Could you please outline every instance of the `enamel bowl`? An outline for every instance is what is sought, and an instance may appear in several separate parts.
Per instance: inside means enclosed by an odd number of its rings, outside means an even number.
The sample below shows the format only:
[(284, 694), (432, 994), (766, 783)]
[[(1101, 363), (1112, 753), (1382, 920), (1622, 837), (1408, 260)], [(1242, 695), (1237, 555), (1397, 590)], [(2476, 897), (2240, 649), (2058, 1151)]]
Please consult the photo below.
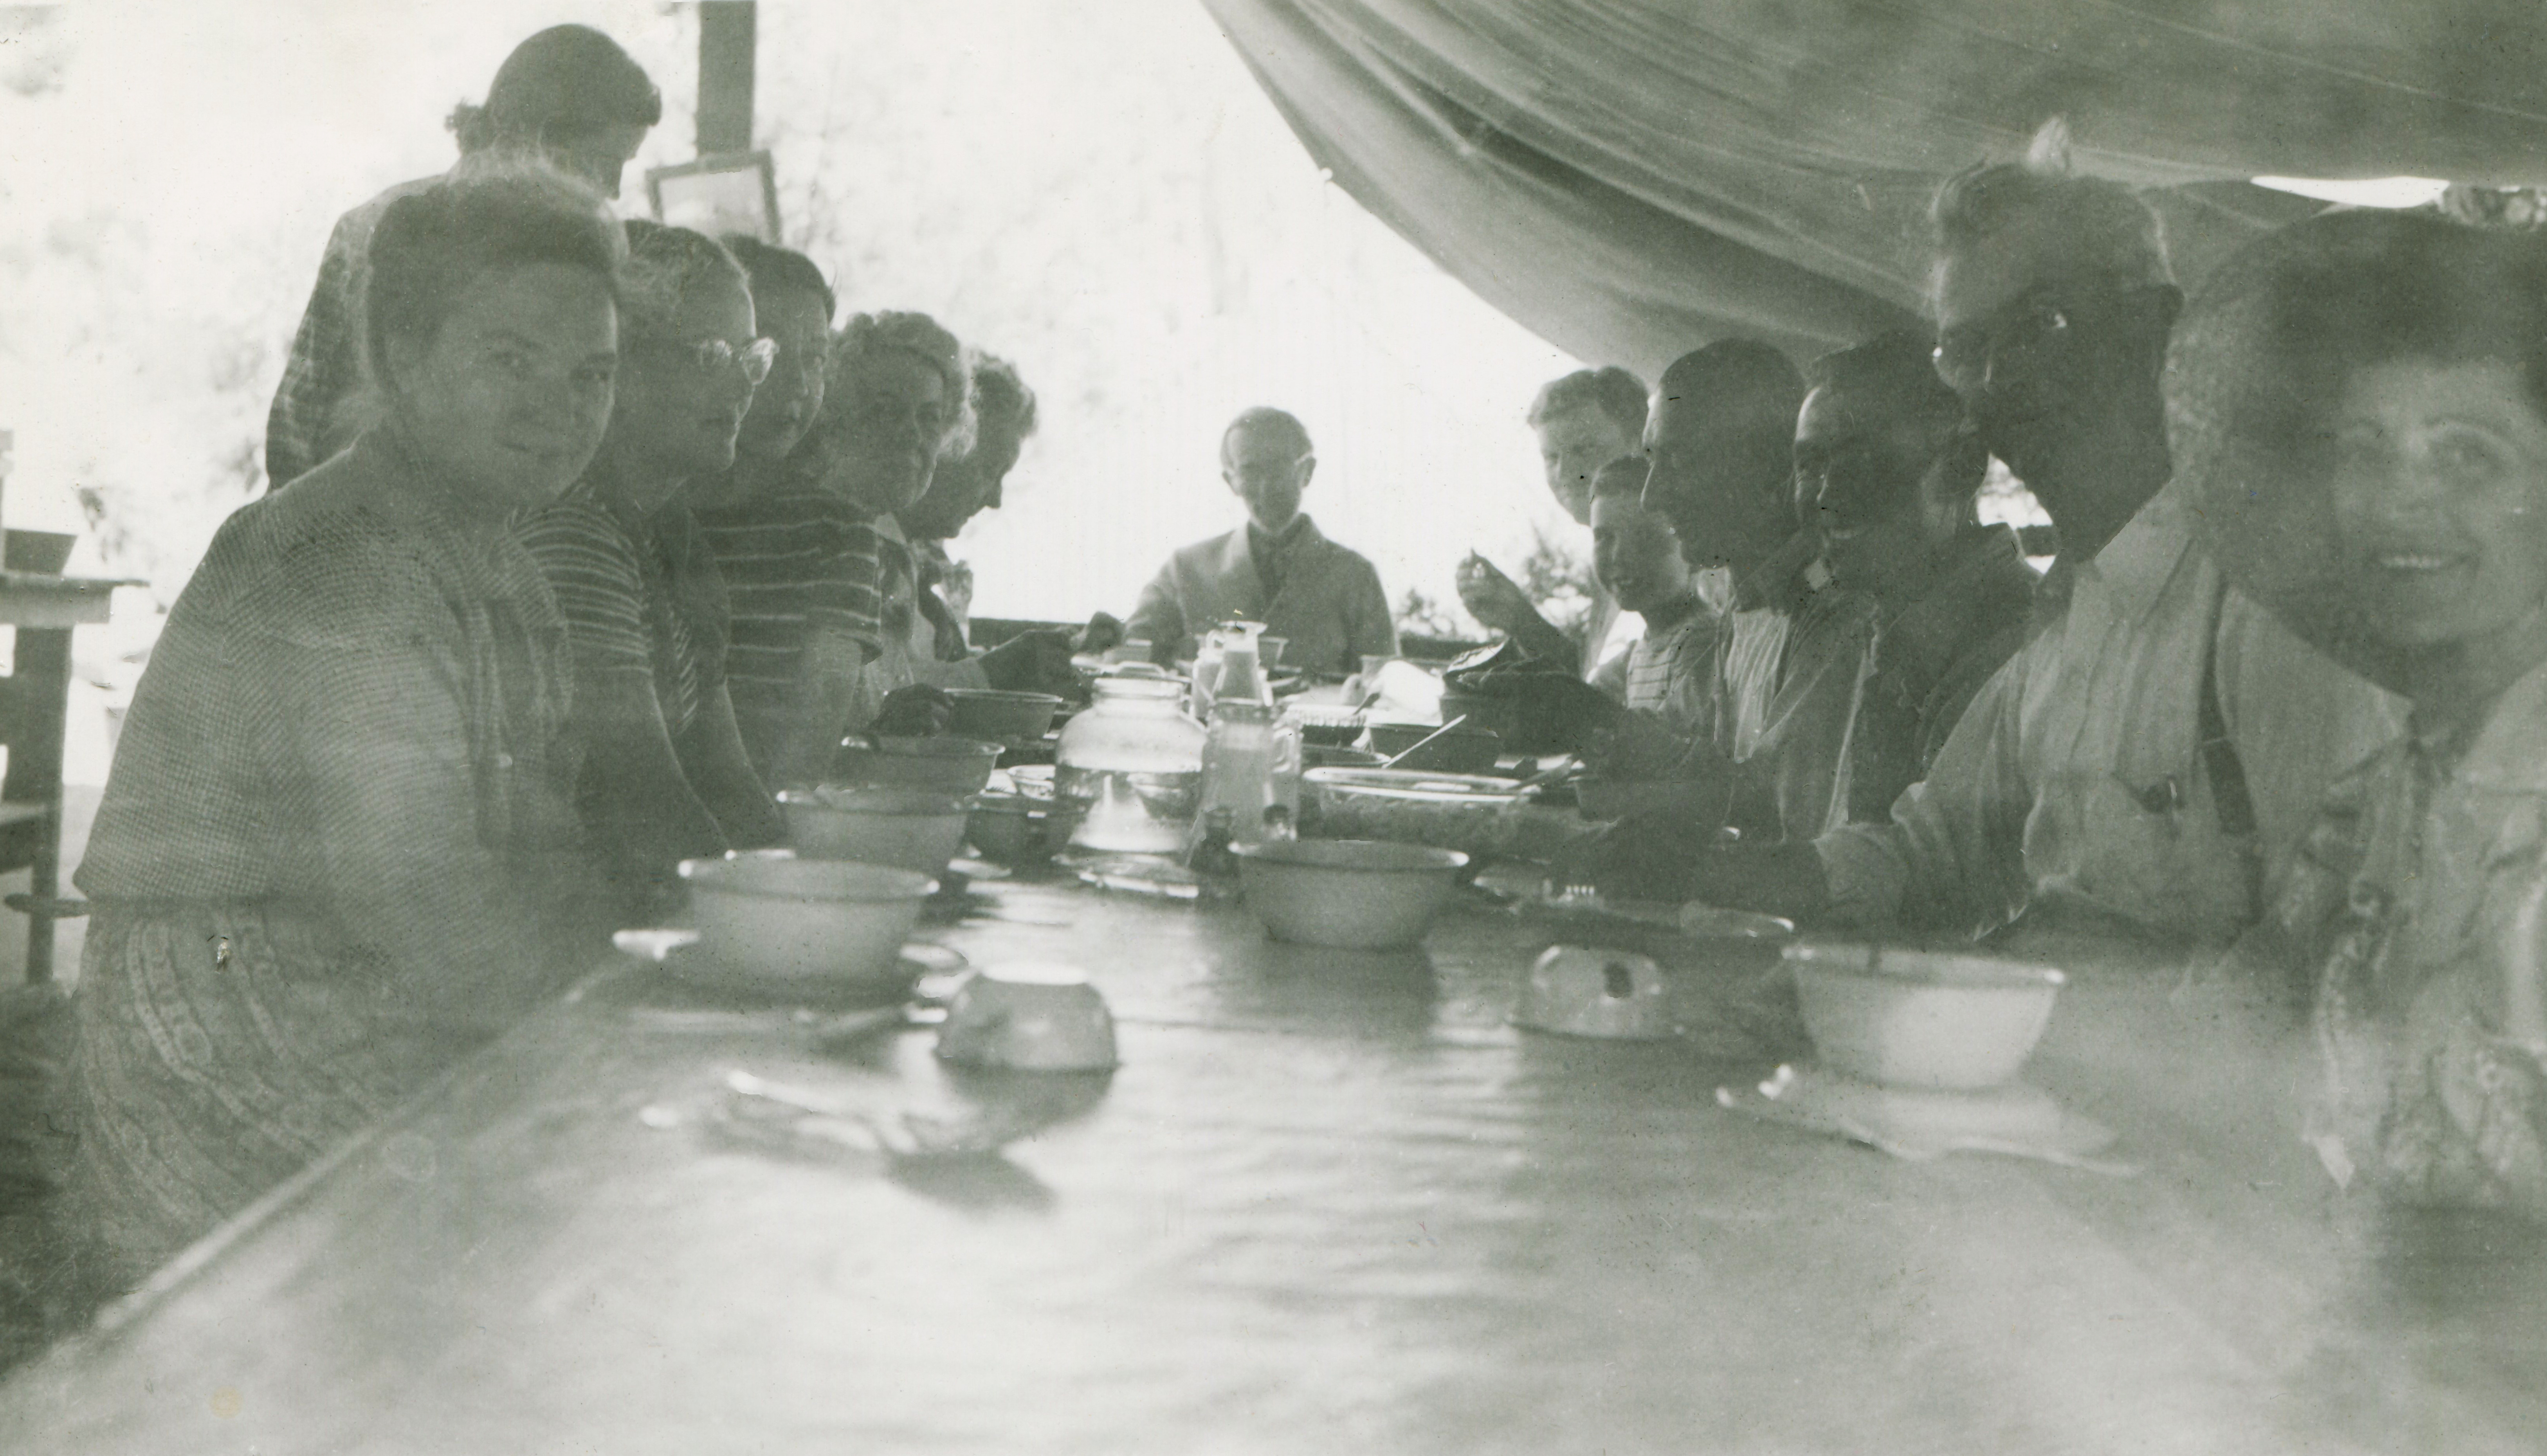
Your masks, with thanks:
[(684, 862), (678, 868), (690, 891), (690, 918), (700, 935), (701, 974), (761, 988), (815, 985), (836, 989), (899, 989), (902, 984), (901, 951), (937, 881), (913, 871), (856, 862), (804, 859), (782, 849)]
[(985, 740), (1038, 740), (1048, 732), (1055, 715), (1064, 706), (1064, 700), (1051, 694), (984, 689), (949, 689), (946, 694), (953, 704), (946, 730), (954, 736)]
[(1469, 860), (1464, 853), (1420, 845), (1359, 840), (1273, 840), (1233, 846), (1243, 899), (1275, 940), (1325, 947), (1371, 950), (1404, 948), (1418, 943), (1454, 892), (1456, 874)]
[(1828, 942), (1788, 944), (1782, 957), (1794, 971), (1803, 1023), (1823, 1066), (1851, 1077), (1886, 1085), (1963, 1090), (1994, 1088), (2015, 1078), (2044, 1033), (2064, 978), (2058, 970), (1978, 956)]
[(785, 791), (778, 796), (797, 852), (806, 859), (861, 861), (937, 876), (964, 844), (969, 811), (963, 799), (939, 791), (891, 786), (825, 786), (809, 792)]
[(966, 797), (985, 788), (1004, 746), (997, 742), (957, 736), (910, 737), (883, 736), (870, 740), (853, 738), (840, 748), (834, 762), (834, 779), (847, 784), (882, 785), (929, 789)]

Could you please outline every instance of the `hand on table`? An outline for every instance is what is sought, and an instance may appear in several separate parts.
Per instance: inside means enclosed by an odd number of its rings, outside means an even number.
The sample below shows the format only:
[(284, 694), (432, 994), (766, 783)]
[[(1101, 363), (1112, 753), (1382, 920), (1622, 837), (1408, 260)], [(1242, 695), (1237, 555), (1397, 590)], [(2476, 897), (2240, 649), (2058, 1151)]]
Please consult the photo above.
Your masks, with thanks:
[(897, 690), (887, 695), (870, 727), (872, 733), (882, 736), (922, 737), (943, 733), (951, 717), (953, 702), (945, 692), (932, 685), (915, 684)]
[(1078, 678), (1072, 663), (1072, 638), (1058, 631), (1041, 630), (1022, 633), (983, 654), (979, 660), (992, 686), (1007, 691), (1038, 692), (1066, 696), (1077, 688)]

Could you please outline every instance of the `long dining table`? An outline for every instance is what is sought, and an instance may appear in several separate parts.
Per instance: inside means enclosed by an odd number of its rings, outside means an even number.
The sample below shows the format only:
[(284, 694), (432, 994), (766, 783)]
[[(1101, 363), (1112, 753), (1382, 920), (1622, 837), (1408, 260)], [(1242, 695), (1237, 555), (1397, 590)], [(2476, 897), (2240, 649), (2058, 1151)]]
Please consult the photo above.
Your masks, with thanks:
[[(2080, 952), (2029, 1078), (2117, 1131), (2131, 1174), (1973, 1154), (1916, 1162), (1728, 1112), (1716, 1096), (1771, 1070), (1714, 1039), (1634, 1043), (1550, 1036), (1510, 1025), (1516, 987), (1547, 932), (1511, 909), (1463, 901), (1414, 954), (1326, 952), (1273, 943), (1240, 905), (1104, 893), (1049, 876), (982, 883), (924, 938), (979, 968), (1029, 959), (1084, 968), (1115, 1010), (1122, 1065), (1109, 1075), (959, 1072), (936, 1062), (922, 1025), (834, 1045), (789, 1008), (714, 1005), (635, 959), (600, 972), (467, 1063), (404, 1112), (282, 1187), (0, 1390), (0, 1449), (16, 1452), (2535, 1452), (2547, 1443), (2547, 1276), (2530, 1236), (2480, 1221), (2372, 1215), (2336, 1190), (2291, 1129), (2304, 1041), (2260, 1035), (2244, 1000), (2137, 960)], [(903, 1157), (734, 1114), (736, 1071), (882, 1120), (905, 1114), (1022, 1132), (996, 1156)]]

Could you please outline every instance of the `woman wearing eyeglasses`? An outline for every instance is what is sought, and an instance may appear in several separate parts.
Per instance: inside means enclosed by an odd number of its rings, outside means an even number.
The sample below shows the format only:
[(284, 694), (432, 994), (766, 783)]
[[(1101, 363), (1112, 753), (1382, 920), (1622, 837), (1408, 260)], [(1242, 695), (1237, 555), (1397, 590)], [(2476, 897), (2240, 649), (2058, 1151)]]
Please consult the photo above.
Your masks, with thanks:
[(743, 269), (723, 247), (701, 233), (639, 220), (627, 224), (631, 253), (622, 284), (623, 344), (617, 399), (606, 435), (587, 471), (558, 503), (523, 521), (518, 534), (556, 595), (571, 636), (575, 672), (571, 735), (581, 753), (577, 806), (619, 915), (639, 915), (665, 890), (677, 860), (781, 842), (784, 824), (744, 751), (725, 681), (727, 599), (697, 525), (677, 496), (687, 482), (728, 471), (755, 386), (768, 375), (775, 346), (756, 336), (753, 306)]

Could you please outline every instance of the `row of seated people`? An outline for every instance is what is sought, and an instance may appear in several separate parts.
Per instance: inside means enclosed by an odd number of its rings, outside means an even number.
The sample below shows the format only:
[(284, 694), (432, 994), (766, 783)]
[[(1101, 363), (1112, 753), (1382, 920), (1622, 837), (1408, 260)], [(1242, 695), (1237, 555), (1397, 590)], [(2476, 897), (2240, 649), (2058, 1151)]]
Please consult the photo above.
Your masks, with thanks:
[(996, 504), (1037, 411), (1016, 372), (915, 313), (858, 314), (834, 332), (835, 298), (811, 260), (765, 243), (612, 217), (602, 202), (660, 107), (651, 82), (606, 36), (569, 25), (530, 38), (455, 125), (464, 154), (449, 176), (396, 186), (339, 221), (268, 422), (271, 494), (228, 520), (171, 614), (134, 704), (79, 880), (98, 907), (80, 984), (74, 1223), (95, 1235), (98, 1292), (124, 1286), (544, 996), (616, 926), (659, 914), (678, 860), (782, 840), (774, 789), (819, 778), (831, 747), (910, 684), (1042, 687), (1070, 681), (1068, 641), (1043, 633), (977, 654), (930, 584), (947, 563), (938, 543)]
[[(1623, 701), (1587, 748), (1640, 809), (1582, 846), (1561, 873), (1621, 893), (1770, 910), (1810, 923), (1966, 938), (2041, 955), (2113, 938), (2198, 953), (2226, 977), (2310, 1018), (2328, 1072), (2310, 1129), (2329, 1171), (2406, 1199), (2547, 1211), (2547, 251), (2534, 236), (2481, 231), (2431, 215), (2333, 214), (2265, 238), (2212, 277), (2188, 326), (2153, 214), (2123, 187), (2041, 162), (1976, 167), (1938, 195), (1934, 338), (1884, 338), (1817, 360), (1806, 378), (1760, 342), (1719, 340), (1667, 369), (1641, 425), (1642, 452), (1590, 470), (1581, 448), (1615, 449), (1635, 409), (1598, 374), (1560, 382), (1539, 424), (1559, 499), (1580, 488), (1605, 595), (1647, 620), (1644, 640), (1594, 676)], [(2006, 529), (1981, 527), (1973, 506), (1989, 454), (2007, 463), (2052, 516), (2060, 552), (2038, 584)], [(1460, 583), (1470, 609), (1526, 642), (1554, 635), (1491, 569), (1469, 563)], [(2248, 512), (2269, 527), (2205, 540), (2205, 519)], [(1696, 583), (1703, 569), (1729, 572), (1732, 596), (1718, 611)], [(1571, 440), (1545, 427), (1571, 405)]]
[[(2258, 977), (2308, 988), (2334, 1073), (2322, 1136), (2328, 1162), (2403, 1194), (2547, 1210), (2542, 1115), (2547, 803), (2547, 268), (2536, 241), (2423, 218), (2310, 223), (2218, 274), (2197, 310), (2242, 363), (2179, 377), (2179, 444), (2262, 435), (2255, 458), (2299, 463), (2240, 480), (2348, 572), (2333, 635), (2309, 597), (2237, 592), (2196, 535), (2197, 475), (2176, 476), (2164, 384), (2181, 296), (2147, 209), (2123, 188), (2035, 165), (1978, 168), (1942, 193), (1932, 370), (1956, 410), (1885, 340), (1799, 372), (1762, 344), (1722, 340), (1667, 370), (1643, 427), (1643, 471), (1587, 467), (1613, 593), (1660, 621), (1598, 753), (1717, 792), (1601, 835), (1588, 861), (1602, 877), (1816, 919), (2015, 936), (2075, 926), (2241, 947)], [(899, 675), (994, 671), (925, 646), (907, 517), (979, 421), (981, 385), (942, 329), (881, 314), (823, 339), (832, 308), (793, 262), (609, 216), (598, 196), (544, 168), (486, 164), (399, 191), (363, 230), (355, 320), (366, 401), (344, 446), (226, 522), (169, 618), (130, 713), (78, 882), (96, 905), (79, 984), (77, 1200), (108, 1283), (130, 1282), (550, 995), (655, 889), (669, 857), (774, 837), (768, 789), (818, 770), (825, 741)], [(1249, 415), (1224, 439), (1223, 470), (1252, 521), (1216, 557), (1275, 603), (1303, 592), (1297, 501), (1314, 461), (1296, 421)], [(2062, 545), (2001, 668), (1970, 687), (2006, 634), (2010, 549), (1971, 519), (1976, 448), (2003, 459), (2051, 512)], [(1693, 572), (1728, 574), (1722, 612), (1687, 607)], [(1150, 595), (1200, 621), (1174, 562)], [(514, 121), (518, 151), (585, 133)], [(1714, 831), (1746, 803), (1761, 832), (1726, 845)], [(1007, 660), (1045, 665), (1068, 644), (1045, 637)], [(783, 547), (820, 538), (823, 560), (789, 564)], [(745, 621), (783, 600), (782, 638)], [(1682, 574), (1653, 562), (1666, 522)], [(1800, 475), (1816, 525), (1799, 544)]]

